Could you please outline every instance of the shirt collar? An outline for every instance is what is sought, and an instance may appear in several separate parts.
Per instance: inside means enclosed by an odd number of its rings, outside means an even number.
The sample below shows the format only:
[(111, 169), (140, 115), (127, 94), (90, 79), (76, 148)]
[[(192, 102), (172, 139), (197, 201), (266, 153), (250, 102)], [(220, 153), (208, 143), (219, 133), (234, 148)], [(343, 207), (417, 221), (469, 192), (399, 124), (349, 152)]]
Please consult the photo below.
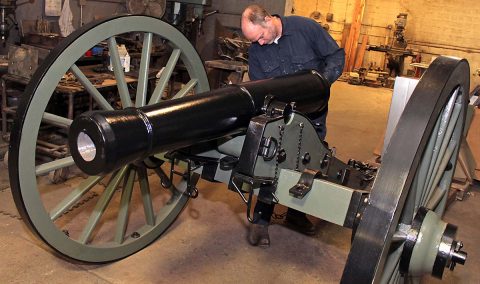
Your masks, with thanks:
[(274, 16), (280, 18), (282, 25), (282, 36), (289, 35), (290, 35), (292, 31), (291, 32), (290, 26), (288, 22), (288, 17), (282, 16), (276, 14), (272, 16)]

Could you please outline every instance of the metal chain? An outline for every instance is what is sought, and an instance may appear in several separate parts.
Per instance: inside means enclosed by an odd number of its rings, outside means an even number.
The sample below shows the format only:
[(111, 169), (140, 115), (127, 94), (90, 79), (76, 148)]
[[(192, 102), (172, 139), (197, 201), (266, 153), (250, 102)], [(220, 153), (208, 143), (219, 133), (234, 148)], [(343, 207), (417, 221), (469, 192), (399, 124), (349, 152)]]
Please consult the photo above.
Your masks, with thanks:
[(296, 166), (295, 170), (298, 171), (299, 169), (300, 158), (301, 152), (302, 143), (303, 135), (304, 124), (305, 123), (301, 122), (299, 124), (300, 129), (299, 136), (297, 152), (296, 162)]
[(277, 153), (276, 155), (274, 176), (274, 180), (273, 183), (275, 187), (277, 187), (278, 179), (278, 175), (279, 169), (278, 171), (279, 161), (279, 155), (281, 151), (282, 147), (282, 143), (285, 129), (285, 125), (279, 125), (279, 138), (277, 147), (278, 147)]
[(23, 219), (19, 216), (15, 214), (12, 214), (8, 212), (1, 210), (0, 211), (0, 215), (6, 216), (14, 219), (21, 220)]
[[(21, 220), (23, 219), (18, 215), (7, 212), (9, 211), (0, 210), (0, 215), (6, 216), (14, 219)], [(0, 192), (5, 192), (10, 189), (9, 187), (5, 187), (5, 188), (0, 189)]]
[(73, 206), (69, 209), (64, 212), (61, 216), (63, 216), (71, 212), (75, 209), (76, 209), (85, 204), (91, 200), (98, 196), (99, 195), (95, 192), (92, 193), (84, 199), (80, 201)]

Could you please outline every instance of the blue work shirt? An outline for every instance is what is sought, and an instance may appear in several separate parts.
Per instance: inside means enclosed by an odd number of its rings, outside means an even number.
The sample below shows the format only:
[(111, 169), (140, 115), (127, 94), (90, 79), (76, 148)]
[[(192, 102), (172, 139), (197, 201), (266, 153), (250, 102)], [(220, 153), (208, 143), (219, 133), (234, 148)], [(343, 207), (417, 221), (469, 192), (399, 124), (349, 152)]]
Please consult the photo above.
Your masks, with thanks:
[(249, 49), (249, 76), (251, 80), (256, 80), (270, 78), (293, 73), (303, 70), (309, 70), (314, 69), (325, 76), (325, 77), (331, 84), (338, 79), (342, 73), (345, 59), (345, 53), (343, 49), (339, 47), (335, 41), (323, 27), (312, 19), (296, 16), (291, 16), (283, 17), (279, 16), (282, 23), (282, 35), (278, 40), (278, 44), (274, 43), (262, 46), (257, 43), (253, 43)]
[[(283, 75), (292, 74), (301, 70), (316, 70), (323, 75), (331, 84), (339, 78), (343, 70), (345, 59), (345, 53), (343, 49), (339, 47), (335, 41), (330, 35), (320, 24), (311, 19), (298, 16), (289, 16), (285, 17), (274, 15), (281, 19), (282, 27), (282, 36), (278, 39), (278, 43), (267, 44), (262, 46), (256, 42), (251, 44), (249, 51), (249, 76), (251, 80), (266, 79)], [(326, 119), (328, 106), (323, 112), (309, 115), (320, 139), (324, 141), (326, 134)]]

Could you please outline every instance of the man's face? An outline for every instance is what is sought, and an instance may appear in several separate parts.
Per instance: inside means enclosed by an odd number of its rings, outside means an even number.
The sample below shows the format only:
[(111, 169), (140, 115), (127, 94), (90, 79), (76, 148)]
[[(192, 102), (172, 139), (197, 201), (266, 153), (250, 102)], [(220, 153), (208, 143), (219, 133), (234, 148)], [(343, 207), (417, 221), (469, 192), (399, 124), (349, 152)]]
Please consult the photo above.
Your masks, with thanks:
[(273, 22), (270, 17), (267, 17), (265, 21), (261, 24), (254, 24), (248, 21), (242, 22), (242, 31), (245, 37), (252, 42), (257, 42), (261, 45), (268, 44), (272, 44), (277, 36)]

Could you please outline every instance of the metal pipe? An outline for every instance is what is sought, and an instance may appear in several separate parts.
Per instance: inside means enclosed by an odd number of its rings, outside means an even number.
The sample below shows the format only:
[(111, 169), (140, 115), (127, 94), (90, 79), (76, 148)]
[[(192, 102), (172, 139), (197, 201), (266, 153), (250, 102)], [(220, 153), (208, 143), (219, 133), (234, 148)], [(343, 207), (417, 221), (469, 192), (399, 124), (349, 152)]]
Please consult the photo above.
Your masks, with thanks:
[(88, 112), (76, 118), (70, 128), (69, 143), (72, 156), (79, 168), (86, 173), (92, 175), (110, 172), (128, 163), (145, 158), (156, 153), (180, 148), (238, 133), (245, 132), (252, 117), (261, 114), (265, 99), (270, 94), (278, 101), (288, 103), (295, 102), (296, 109), (306, 114), (324, 111), (328, 103), (330, 86), (327, 80), (314, 70), (292, 75), (234, 85), (196, 95), (137, 108), (132, 107), (121, 110)]

